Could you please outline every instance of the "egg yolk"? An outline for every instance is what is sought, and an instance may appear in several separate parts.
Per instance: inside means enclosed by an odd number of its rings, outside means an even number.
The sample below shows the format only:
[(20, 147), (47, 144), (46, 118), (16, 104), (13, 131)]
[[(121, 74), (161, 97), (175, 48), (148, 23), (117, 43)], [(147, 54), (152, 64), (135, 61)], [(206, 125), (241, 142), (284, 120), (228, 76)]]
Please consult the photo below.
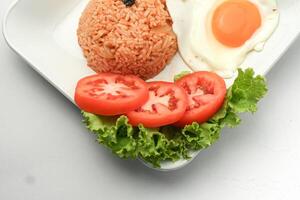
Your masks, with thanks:
[(255, 32), (261, 25), (261, 17), (260, 13), (258, 9), (254, 4), (249, 1), (245, 0), (228, 0), (217, 7), (213, 15), (212, 22), (212, 30), (214, 35), (218, 41), (224, 45), (231, 47), (238, 47), (243, 45)]

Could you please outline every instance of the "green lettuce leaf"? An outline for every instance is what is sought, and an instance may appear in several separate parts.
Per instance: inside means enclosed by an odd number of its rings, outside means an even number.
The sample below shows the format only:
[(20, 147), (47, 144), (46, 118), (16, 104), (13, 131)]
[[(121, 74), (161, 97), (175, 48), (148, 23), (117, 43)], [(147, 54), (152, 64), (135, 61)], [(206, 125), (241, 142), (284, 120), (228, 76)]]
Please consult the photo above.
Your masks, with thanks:
[(137, 157), (137, 141), (135, 137), (135, 133), (139, 130), (134, 128), (128, 123), (128, 119), (125, 115), (118, 118), (115, 118), (100, 116), (85, 112), (81, 112), (83, 113), (84, 120), (83, 120), (87, 128), (97, 136), (97, 141), (112, 150), (112, 152), (122, 158), (133, 158), (133, 159)]
[[(178, 128), (171, 126), (165, 126), (158, 129), (150, 129), (143, 126), (134, 127), (130, 125), (126, 116), (114, 117), (105, 117), (92, 114), (83, 111), (84, 122), (87, 128), (97, 136), (97, 141), (110, 149), (121, 158), (128, 158), (135, 159), (138, 157), (151, 164), (155, 167), (160, 167), (160, 163), (167, 160), (176, 161), (183, 158), (188, 160), (189, 156), (189, 152), (204, 149), (212, 145), (219, 139), (221, 131), (224, 127), (233, 128), (240, 124), (241, 120), (239, 116), (240, 113), (249, 112), (254, 113), (257, 109), (257, 102), (267, 93), (266, 80), (261, 76), (255, 76), (254, 72), (251, 68), (243, 71), (239, 68), (237, 77), (232, 86), (227, 90), (227, 94), (222, 108), (208, 121), (202, 124), (194, 123), (183, 128)], [(174, 78), (177, 80), (191, 72), (183, 72)]]
[(185, 126), (185, 127), (186, 128), (182, 129), (182, 133), (185, 139), (188, 149), (195, 150), (200, 150), (206, 148), (210, 146), (216, 141), (219, 139), (221, 128), (219, 124), (213, 123), (202, 123), (204, 124), (193, 123), (193, 124)]
[(167, 126), (163, 127), (159, 130), (148, 129), (140, 125), (139, 128), (140, 132), (138, 142), (138, 150), (140, 158), (152, 164), (156, 167), (159, 167), (161, 162), (167, 160), (176, 161), (182, 158), (189, 158), (184, 138), (181, 133), (181, 129), (171, 126)]
[(247, 69), (243, 72), (240, 68), (238, 71), (238, 76), (235, 81), (231, 88), (231, 90), (228, 97), (229, 101), (228, 104), (232, 111), (236, 113), (248, 112), (252, 112), (252, 113), (256, 112), (257, 108), (257, 102), (266, 94), (267, 90), (265, 78), (261, 76), (256, 76), (254, 79), (254, 73), (253, 69)]
[(187, 75), (191, 73), (190, 71), (183, 71), (179, 74), (175, 75), (174, 80), (174, 82)]
[(241, 120), (238, 114), (240, 113), (249, 112), (254, 113), (257, 109), (257, 104), (260, 99), (267, 93), (267, 89), (266, 82), (265, 78), (259, 75), (255, 76), (253, 69), (249, 68), (244, 71), (238, 68), (238, 75), (233, 84), (227, 91), (226, 98), (222, 108), (217, 112), (213, 118), (208, 121), (219, 124), (222, 128), (226, 126), (231, 128), (235, 127), (240, 124)]

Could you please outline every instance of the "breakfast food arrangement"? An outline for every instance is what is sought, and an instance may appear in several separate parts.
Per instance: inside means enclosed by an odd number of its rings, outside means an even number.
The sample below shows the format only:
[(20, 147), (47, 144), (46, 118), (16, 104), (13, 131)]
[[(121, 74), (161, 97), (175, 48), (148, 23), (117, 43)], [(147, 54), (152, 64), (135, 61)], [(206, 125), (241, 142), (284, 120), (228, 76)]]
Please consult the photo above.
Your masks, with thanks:
[[(174, 162), (184, 159), (190, 159), (192, 153), (207, 148), (217, 141), (223, 128), (228, 127), (232, 128), (237, 126), (241, 121), (239, 114), (246, 112), (254, 113), (257, 109), (257, 103), (267, 92), (265, 77), (256, 74), (251, 68), (241, 69), (240, 66), (251, 51), (262, 51), (265, 44), (277, 27), (279, 20), (279, 14), (276, 1), (256, 0), (91, 0), (80, 17), (77, 33), (79, 44), (87, 61), (87, 66), (97, 73), (83, 78), (78, 81), (75, 91), (75, 102), (82, 111), (86, 127), (96, 135), (98, 142), (111, 149), (113, 153), (122, 158), (139, 158), (155, 167), (159, 168), (163, 162), (170, 161)], [(146, 81), (162, 72), (163, 68), (173, 68), (169, 64), (175, 54), (179, 54), (183, 61), (191, 69), (175, 76), (173, 82), (168, 82), (164, 80)], [(231, 84), (226, 83), (227, 79), (232, 79)]]

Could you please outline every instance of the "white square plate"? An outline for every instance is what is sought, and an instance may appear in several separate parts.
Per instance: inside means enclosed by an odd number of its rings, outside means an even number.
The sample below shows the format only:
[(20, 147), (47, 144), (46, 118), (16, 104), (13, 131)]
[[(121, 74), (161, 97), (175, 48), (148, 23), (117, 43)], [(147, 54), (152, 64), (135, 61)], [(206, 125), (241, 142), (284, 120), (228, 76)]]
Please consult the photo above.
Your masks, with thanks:
[[(72, 102), (73, 102), (74, 91), (77, 81), (81, 78), (94, 72), (87, 67), (86, 62), (77, 43), (76, 31), (79, 18), (81, 13), (88, 1), (86, 0), (19, 0), (12, 4), (4, 19), (3, 28), (3, 32), (9, 46), (28, 62), (31, 66)], [(300, 32), (300, 21), (297, 13), (300, 9), (300, 1), (296, 0), (279, 0), (279, 8), (281, 15), (279, 26), (266, 45), (264, 50), (259, 53), (252, 53), (243, 64), (241, 68), (252, 67), (257, 73), (265, 75), (268, 72), (298, 36)], [(155, 79), (162, 80), (171, 80), (175, 74), (188, 69), (177, 55), (165, 70), (158, 75)], [(181, 161), (176, 165), (167, 168), (177, 168), (186, 164), (189, 161)], [(232, 81), (228, 80), (228, 83)]]

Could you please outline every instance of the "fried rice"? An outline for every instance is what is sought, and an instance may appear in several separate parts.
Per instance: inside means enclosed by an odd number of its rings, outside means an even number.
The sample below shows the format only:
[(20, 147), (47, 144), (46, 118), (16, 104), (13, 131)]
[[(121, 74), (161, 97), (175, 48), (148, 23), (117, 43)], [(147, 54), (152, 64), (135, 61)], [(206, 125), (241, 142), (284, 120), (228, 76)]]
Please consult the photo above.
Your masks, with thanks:
[(172, 30), (172, 21), (166, 7), (165, 0), (136, 0), (134, 5), (130, 7), (126, 7), (122, 0), (91, 0), (82, 14), (77, 32), (79, 44), (83, 51), (84, 55), (87, 59), (87, 65), (96, 72), (109, 72), (125, 74), (133, 74), (145, 79), (151, 78), (161, 72), (177, 51), (177, 45), (176, 36)]

